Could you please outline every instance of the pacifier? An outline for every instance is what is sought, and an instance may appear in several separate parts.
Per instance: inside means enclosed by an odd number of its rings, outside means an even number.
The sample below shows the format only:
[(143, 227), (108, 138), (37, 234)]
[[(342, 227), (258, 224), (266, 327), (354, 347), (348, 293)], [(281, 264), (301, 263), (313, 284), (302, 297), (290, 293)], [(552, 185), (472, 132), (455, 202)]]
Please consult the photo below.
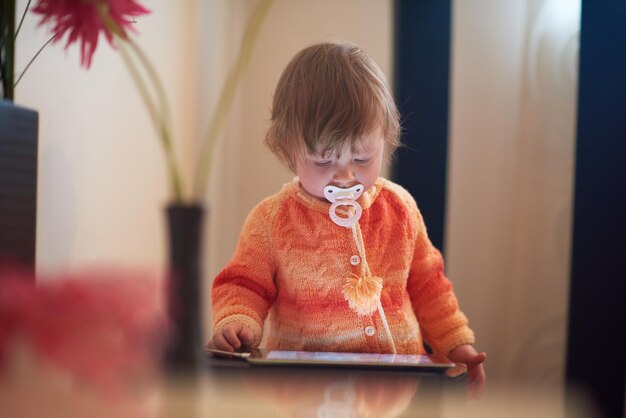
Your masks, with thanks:
[[(326, 199), (333, 204), (329, 207), (329, 215), (332, 221), (336, 224), (350, 229), (360, 219), (362, 212), (362, 208), (356, 201), (362, 194), (364, 190), (364, 186), (362, 184), (358, 184), (349, 188), (342, 188), (330, 185), (326, 186), (323, 191)], [(354, 208), (354, 213), (347, 217), (342, 217), (337, 214), (336, 211), (341, 206)]]

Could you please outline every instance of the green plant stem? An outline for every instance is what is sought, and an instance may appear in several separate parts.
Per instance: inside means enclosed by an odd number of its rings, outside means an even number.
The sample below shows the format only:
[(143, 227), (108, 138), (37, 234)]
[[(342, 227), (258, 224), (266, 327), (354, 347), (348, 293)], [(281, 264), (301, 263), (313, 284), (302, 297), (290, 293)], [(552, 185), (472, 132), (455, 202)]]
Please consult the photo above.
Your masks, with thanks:
[(126, 38), (126, 40), (143, 66), (155, 90), (158, 100), (161, 105), (161, 117), (167, 127), (168, 131), (171, 131), (170, 115), (171, 115), (167, 98), (165, 91), (154, 67), (146, 56), (142, 49), (131, 38)]
[(29, 68), (46, 46), (56, 38), (56, 35), (52, 35), (37, 52), (31, 59), (28, 63), (24, 69), (20, 74), (18, 78), (15, 82), (13, 86), (14, 87), (16, 87)]
[[(148, 89), (130, 55), (126, 43), (128, 40), (115, 35), (115, 40), (125, 64), (138, 89), (161, 141), (165, 153), (171, 186), (175, 202), (180, 203), (184, 201), (184, 197), (180, 173), (176, 160), (169, 130), (166, 122), (166, 118), (162, 112), (164, 108), (167, 109), (167, 103), (161, 102), (161, 112), (157, 111), (156, 107), (149, 93)], [(145, 67), (147, 72), (154, 71), (151, 65), (147, 60), (143, 61), (140, 60)], [(154, 86), (157, 91), (162, 88), (158, 82), (158, 87)], [(165, 96), (164, 94), (160, 97), (164, 100)], [(134, 50), (139, 48), (135, 45)], [(151, 81), (154, 81), (151, 76)]]
[(206, 191), (217, 138), (223, 126), (235, 96), (236, 90), (249, 64), (254, 47), (264, 20), (274, 0), (260, 0), (254, 10), (247, 23), (240, 47), (236, 63), (230, 72), (221, 92), (216, 109), (211, 118), (202, 146), (198, 168), (195, 174), (192, 195), (193, 199), (200, 201)]
[(14, 41), (15, 41), (19, 33), (26, 15), (29, 9), (31, 2), (31, 0), (28, 0), (27, 4), (22, 15), (19, 23), (14, 35)]

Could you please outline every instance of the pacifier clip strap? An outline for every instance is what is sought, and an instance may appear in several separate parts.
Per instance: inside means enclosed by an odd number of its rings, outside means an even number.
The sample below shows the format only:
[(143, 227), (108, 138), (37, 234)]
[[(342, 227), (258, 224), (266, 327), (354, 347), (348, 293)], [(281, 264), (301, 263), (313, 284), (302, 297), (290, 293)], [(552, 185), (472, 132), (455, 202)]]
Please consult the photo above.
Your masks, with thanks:
[[(361, 261), (361, 276), (363, 277), (372, 276), (366, 257), (363, 237), (359, 223), (357, 222), (351, 227), (352, 233)], [(397, 353), (393, 337), (383, 308), (379, 297), (377, 303), (377, 310), (381, 318), (381, 320), (387, 336), (390, 342), (391, 348), (393, 354)]]

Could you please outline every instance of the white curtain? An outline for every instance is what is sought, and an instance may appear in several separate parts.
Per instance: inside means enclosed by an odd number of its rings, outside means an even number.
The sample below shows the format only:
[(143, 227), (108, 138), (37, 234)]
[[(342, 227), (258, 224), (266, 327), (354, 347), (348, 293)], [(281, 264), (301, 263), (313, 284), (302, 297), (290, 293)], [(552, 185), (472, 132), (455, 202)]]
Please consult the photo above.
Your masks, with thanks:
[(478, 348), (488, 352), (487, 372), (492, 381), (559, 391), (563, 382), (567, 323), (571, 229), (580, 10), (580, 0), (517, 0), (504, 2), (497, 0), (461, 0), (453, 3), (453, 33), (451, 87), (451, 112), (446, 241), (447, 271), (454, 283), (462, 306), (477, 334)]

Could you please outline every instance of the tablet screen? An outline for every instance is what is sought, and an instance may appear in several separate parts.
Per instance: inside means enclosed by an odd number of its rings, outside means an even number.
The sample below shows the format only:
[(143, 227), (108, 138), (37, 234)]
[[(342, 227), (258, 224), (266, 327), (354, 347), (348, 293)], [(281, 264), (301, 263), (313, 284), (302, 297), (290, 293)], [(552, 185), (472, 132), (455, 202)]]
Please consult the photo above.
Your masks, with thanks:
[(289, 364), (305, 364), (357, 366), (376, 366), (383, 367), (387, 366), (396, 367), (435, 368), (445, 369), (456, 366), (452, 363), (439, 363), (435, 362), (429, 357), (425, 355), (407, 354), (352, 353), (336, 352), (281, 351), (280, 350), (259, 350), (258, 353), (254, 353), (248, 361), (260, 363)]

